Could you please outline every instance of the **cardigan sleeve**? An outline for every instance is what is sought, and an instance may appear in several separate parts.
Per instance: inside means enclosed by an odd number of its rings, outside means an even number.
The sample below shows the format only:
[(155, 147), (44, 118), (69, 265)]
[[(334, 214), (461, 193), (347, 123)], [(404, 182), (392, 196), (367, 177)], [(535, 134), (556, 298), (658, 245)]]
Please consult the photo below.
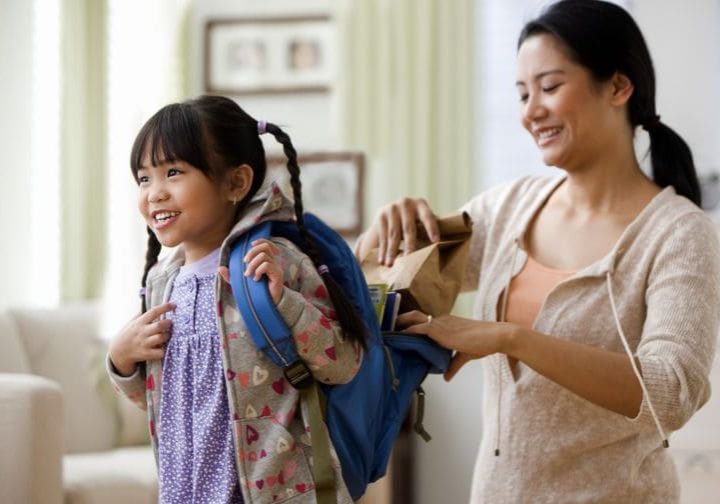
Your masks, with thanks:
[[(660, 422), (665, 429), (673, 431), (681, 428), (701, 406), (706, 403), (710, 395), (709, 375), (716, 349), (716, 342), (720, 320), (720, 248), (715, 227), (706, 215), (698, 212), (681, 218), (670, 228), (655, 258), (649, 277), (645, 297), (647, 312), (641, 340), (636, 353), (647, 390)], [(647, 397), (644, 396), (638, 416), (631, 420), (655, 429)]]
[(285, 287), (277, 307), (285, 322), (291, 330), (300, 357), (305, 360), (316, 379), (325, 383), (346, 383), (354, 377), (360, 365), (361, 350), (359, 346), (347, 340), (338, 321), (333, 305), (326, 288), (312, 261), (287, 240), (274, 238), (273, 242), (281, 251), (279, 259), (284, 275)]
[(132, 375), (126, 377), (118, 374), (108, 354), (106, 358), (106, 367), (112, 386), (115, 391), (124, 395), (134, 404), (143, 410), (147, 409), (145, 369), (144, 363), (138, 365), (135, 371)]

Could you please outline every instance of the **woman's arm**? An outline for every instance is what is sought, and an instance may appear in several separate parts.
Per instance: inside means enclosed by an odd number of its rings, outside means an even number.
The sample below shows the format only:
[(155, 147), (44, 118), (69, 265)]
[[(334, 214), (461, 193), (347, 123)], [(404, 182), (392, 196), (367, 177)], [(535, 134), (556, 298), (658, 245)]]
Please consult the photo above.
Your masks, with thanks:
[(499, 352), (519, 360), (540, 374), (587, 400), (607, 409), (631, 418), (638, 414), (642, 400), (642, 390), (627, 355), (561, 339), (509, 323), (480, 321), (452, 316), (435, 317), (428, 324), (427, 316), (419, 312), (411, 312), (403, 315), (397, 320), (400, 325), (414, 324), (407, 328), (408, 332), (425, 334), (442, 345), (458, 351), (446, 375), (446, 379), (450, 380), (466, 362)]

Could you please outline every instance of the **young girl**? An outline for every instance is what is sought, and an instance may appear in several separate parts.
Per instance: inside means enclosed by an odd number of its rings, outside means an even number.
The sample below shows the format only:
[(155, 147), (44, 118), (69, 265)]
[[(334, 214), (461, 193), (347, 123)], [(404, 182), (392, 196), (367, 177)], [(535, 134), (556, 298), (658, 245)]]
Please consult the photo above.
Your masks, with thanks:
[[(316, 499), (311, 468), (312, 446), (310, 436), (327, 436), (327, 432), (309, 432), (299, 394), (286, 380), (282, 371), (257, 350), (239, 314), (227, 277), (226, 265), (233, 240), (262, 220), (294, 220), (304, 233), (298, 164), (295, 151), (288, 136), (276, 125), (254, 120), (229, 98), (204, 96), (197, 99), (164, 107), (143, 126), (133, 145), (130, 164), (139, 188), (138, 207), (148, 226), (149, 239), (143, 283), (143, 312), (124, 327), (110, 345), (108, 369), (115, 386), (148, 413), (150, 432), (158, 466), (161, 503), (315, 503)], [(352, 379), (358, 369), (363, 341), (362, 324), (327, 274), (319, 275), (317, 261), (283, 238), (257, 241), (245, 258), (247, 276), (268, 278), (269, 291), (287, 325), (291, 328), (299, 353), (318, 381), (341, 384)], [(283, 145), (294, 194), (294, 206), (274, 184), (260, 192), (267, 164), (260, 135), (267, 132)], [(352, 502), (342, 481), (339, 466), (334, 460), (337, 503)], [(161, 246), (176, 247), (172, 255), (158, 262)], [(309, 252), (315, 249), (307, 236)]]

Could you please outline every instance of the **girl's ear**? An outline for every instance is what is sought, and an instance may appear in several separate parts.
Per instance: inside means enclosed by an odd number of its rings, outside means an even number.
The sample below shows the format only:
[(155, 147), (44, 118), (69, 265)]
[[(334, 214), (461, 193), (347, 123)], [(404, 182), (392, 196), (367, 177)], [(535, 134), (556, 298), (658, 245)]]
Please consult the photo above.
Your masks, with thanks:
[(235, 204), (243, 199), (248, 193), (252, 185), (254, 174), (252, 168), (246, 164), (242, 164), (229, 170), (226, 177), (227, 198)]
[(616, 72), (611, 79), (612, 89), (612, 95), (611, 100), (612, 104), (621, 106), (627, 103), (630, 99), (634, 91), (634, 86), (631, 80), (626, 75), (619, 72)]

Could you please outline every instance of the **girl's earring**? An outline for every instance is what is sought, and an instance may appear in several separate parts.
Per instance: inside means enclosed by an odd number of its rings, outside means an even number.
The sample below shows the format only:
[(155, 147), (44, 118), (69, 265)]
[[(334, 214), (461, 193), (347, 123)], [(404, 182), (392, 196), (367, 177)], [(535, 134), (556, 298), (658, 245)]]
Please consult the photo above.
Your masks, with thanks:
[(232, 200), (233, 206), (236, 206), (238, 201), (238, 200), (237, 196), (233, 196)]

